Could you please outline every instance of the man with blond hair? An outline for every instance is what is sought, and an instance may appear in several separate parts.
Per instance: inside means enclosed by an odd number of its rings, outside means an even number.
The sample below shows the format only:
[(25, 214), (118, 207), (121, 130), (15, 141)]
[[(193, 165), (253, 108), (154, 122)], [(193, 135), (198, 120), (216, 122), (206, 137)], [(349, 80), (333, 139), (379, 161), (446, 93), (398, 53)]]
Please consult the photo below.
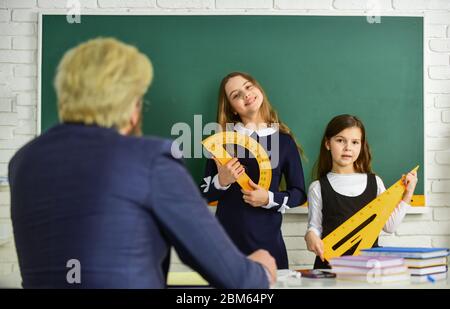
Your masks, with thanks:
[(265, 250), (258, 250), (247, 257), (237, 250), (210, 212), (182, 163), (171, 154), (171, 141), (154, 137), (140, 137), (140, 124), (142, 99), (151, 82), (153, 75), (151, 61), (134, 47), (110, 38), (97, 38), (81, 44), (66, 52), (58, 67), (55, 82), (60, 122), (19, 150), (9, 163), (9, 177), (11, 192), (11, 214), (18, 257), (24, 288), (162, 288), (166, 286), (167, 267), (163, 266), (172, 246), (184, 262), (202, 275), (212, 286), (222, 288), (266, 288), (275, 280), (276, 268), (274, 260)]

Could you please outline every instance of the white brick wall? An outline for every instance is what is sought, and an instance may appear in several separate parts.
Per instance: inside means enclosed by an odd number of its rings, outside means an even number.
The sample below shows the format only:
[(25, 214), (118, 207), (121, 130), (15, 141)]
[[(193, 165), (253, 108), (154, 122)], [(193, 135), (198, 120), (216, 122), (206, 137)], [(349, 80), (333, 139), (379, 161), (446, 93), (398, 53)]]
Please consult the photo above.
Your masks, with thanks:
[(448, 65), (450, 62), (449, 58), (450, 59), (448, 54), (442, 53), (433, 52), (428, 49), (426, 49), (425, 52), (425, 60), (428, 65)]
[(35, 51), (29, 51), (7, 50), (0, 50), (0, 63), (35, 63), (36, 59), (35, 58)]
[(284, 10), (299, 9), (305, 10), (322, 9), (332, 9), (332, 0), (299, 0), (295, 1), (289, 0), (275, 0), (275, 8), (278, 9)]
[(385, 11), (392, 10), (391, 0), (373, 0), (369, 1), (353, 0), (333, 0), (333, 6), (335, 9), (354, 10), (381, 10)]
[(215, 2), (214, 0), (177, 0), (179, 1), (173, 0), (157, 0), (156, 3), (159, 8), (168, 9), (209, 9), (214, 8)]
[[(55, 0), (38, 0), (38, 7), (41, 8), (66, 8), (70, 3), (74, 3), (76, 1), (70, 1), (72, 2), (67, 1)], [(97, 2), (101, 2), (100, 1), (94, 0), (79, 0), (78, 3), (79, 3), (81, 8), (97, 8)], [(129, 2), (137, 2), (135, 1), (123, 1), (124, 3)], [(108, 0), (107, 0), (103, 2), (108, 2)]]
[(430, 66), (429, 69), (429, 76), (431, 79), (450, 80), (450, 67), (448, 66)]
[(9, 10), (1, 9), (0, 10), (0, 22), (9, 22), (11, 18), (11, 14)]
[(450, 2), (446, 0), (425, 0), (427, 1), (421, 0), (393, 0), (393, 7), (396, 9), (403, 10), (401, 9), (408, 10), (435, 10), (450, 9)]
[(409, 246), (413, 247), (420, 246), (428, 247), (431, 246), (432, 242), (432, 238), (429, 236), (416, 236), (418, 235), (410, 236), (404, 236), (400, 237), (393, 235), (387, 235), (385, 234), (379, 237), (379, 245), (384, 246)]
[(12, 108), (11, 109), (12, 99), (4, 98), (0, 98), (0, 112), (10, 112)]
[(437, 52), (450, 52), (450, 39), (431, 39), (429, 43), (429, 46), (432, 51)]
[(0, 43), (0, 49), (11, 49), (12, 44), (12, 40), (11, 37), (3, 36), (2, 38), (1, 36)]
[[(440, 193), (445, 192), (450, 192), (450, 180), (436, 180), (432, 182), (432, 192)], [(447, 200), (447, 205), (449, 205), (450, 204)]]
[[(299, 12), (332, 15), (360, 15), (375, 14), (379, 11), (385, 14), (404, 15), (425, 15), (424, 37), (425, 91), (426, 120), (425, 129), (427, 134), (425, 142), (425, 150), (428, 156), (426, 164), (426, 196), (431, 212), (421, 215), (408, 215), (405, 221), (394, 235), (382, 235), (379, 242), (385, 245), (399, 245), (450, 246), (450, 0), (246, 0), (80, 0), (81, 9), (99, 12), (115, 10), (122, 12), (133, 10), (143, 10), (151, 12), (168, 12), (174, 10), (206, 14), (218, 11), (276, 14)], [(0, 176), (6, 176), (7, 161), (16, 150), (36, 135), (37, 49), (37, 13), (45, 9), (58, 9), (64, 12), (67, 1), (57, 0), (0, 0)], [(306, 226), (306, 215), (291, 214), (285, 216), (283, 230), (292, 267), (301, 267), (310, 266), (314, 258), (312, 254), (306, 251), (303, 237)], [(11, 241), (11, 227), (9, 217), (9, 193), (0, 191), (0, 275), (18, 271), (14, 247)], [(175, 256), (172, 266), (172, 270), (187, 270)]]
[(36, 22), (37, 20), (38, 14), (34, 10), (24, 9), (17, 9), (12, 11), (12, 20), (15, 22)]
[(219, 9), (234, 9), (232, 10), (239, 9), (272, 9), (273, 7), (273, 0), (216, 0), (216, 8)]
[(427, 200), (427, 205), (432, 207), (436, 207), (449, 206), (450, 204), (450, 193), (438, 193), (438, 191), (434, 191), (438, 188), (435, 188), (432, 194), (429, 194), (426, 196)]
[(34, 65), (19, 64), (14, 66), (14, 75), (17, 77), (26, 77), (37, 76), (37, 69), (35, 65)]
[(443, 111), (442, 114), (442, 122), (447, 123), (449, 123), (450, 121), (450, 111)]
[(425, 25), (425, 37), (428, 38), (441, 38), (446, 36), (447, 28), (447, 26), (445, 25), (437, 25), (427, 24), (429, 25)]
[(435, 107), (438, 108), (449, 108), (450, 106), (450, 95), (446, 95), (444, 94), (435, 97)]
[(98, 0), (98, 7), (103, 8), (154, 8), (155, 6), (155, 0), (130, 0), (126, 1), (118, 0)]

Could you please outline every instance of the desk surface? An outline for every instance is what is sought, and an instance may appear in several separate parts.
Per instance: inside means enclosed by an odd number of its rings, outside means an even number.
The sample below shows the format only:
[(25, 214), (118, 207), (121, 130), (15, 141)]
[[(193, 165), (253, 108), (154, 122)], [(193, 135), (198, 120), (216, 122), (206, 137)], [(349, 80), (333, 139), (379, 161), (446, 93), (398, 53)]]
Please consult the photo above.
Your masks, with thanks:
[[(386, 283), (382, 284), (358, 282), (351, 282), (333, 279), (321, 279), (299, 278), (290, 278), (282, 280), (278, 280), (273, 288), (278, 289), (450, 289), (450, 279), (448, 275), (446, 280), (437, 281), (433, 283), (428, 282), (422, 283), (400, 282), (402, 283)], [(206, 283), (197, 273), (191, 272), (174, 272), (169, 274), (169, 284), (176, 285), (185, 285), (202, 287)], [(20, 273), (14, 273), (4, 276), (0, 276), (0, 288), (21, 288), (21, 282)]]
[[(272, 287), (276, 289), (356, 289), (416, 289), (433, 289), (437, 288), (442, 289), (450, 289), (450, 279), (447, 275), (447, 279), (434, 282), (415, 283), (406, 281), (402, 282), (386, 283), (377, 283), (353, 282), (327, 278), (328, 279), (315, 279), (300, 277), (301, 278), (283, 277), (285, 278), (279, 276), (277, 283)], [(169, 272), (168, 283), (170, 285), (183, 286), (199, 286), (199, 287), (207, 285), (205, 280), (195, 272)]]
[(377, 283), (353, 282), (326, 278), (328, 279), (316, 279), (304, 278), (296, 279), (292, 278), (282, 282), (278, 281), (273, 288), (284, 289), (356, 289), (450, 289), (450, 281), (448, 275), (446, 280), (437, 281), (433, 283), (429, 282), (421, 283), (404, 282), (390, 283), (385, 283), (381, 284)]

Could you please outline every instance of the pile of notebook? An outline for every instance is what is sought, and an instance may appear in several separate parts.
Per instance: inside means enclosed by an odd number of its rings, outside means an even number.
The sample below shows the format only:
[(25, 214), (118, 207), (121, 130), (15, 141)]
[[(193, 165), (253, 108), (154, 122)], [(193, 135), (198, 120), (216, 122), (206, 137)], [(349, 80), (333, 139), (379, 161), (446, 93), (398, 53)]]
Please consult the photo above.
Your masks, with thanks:
[(408, 282), (410, 279), (407, 266), (405, 264), (404, 259), (400, 257), (378, 256), (343, 256), (331, 259), (330, 264), (332, 268), (332, 272), (336, 274), (336, 279), (341, 280), (374, 283)]
[(374, 258), (378, 259), (382, 257), (403, 258), (404, 264), (408, 267), (408, 271), (411, 276), (411, 282), (434, 282), (439, 280), (443, 280), (447, 278), (448, 267), (447, 266), (448, 262), (449, 248), (432, 248), (410, 247), (380, 247), (378, 248), (365, 249), (361, 250), (360, 256), (366, 258)]

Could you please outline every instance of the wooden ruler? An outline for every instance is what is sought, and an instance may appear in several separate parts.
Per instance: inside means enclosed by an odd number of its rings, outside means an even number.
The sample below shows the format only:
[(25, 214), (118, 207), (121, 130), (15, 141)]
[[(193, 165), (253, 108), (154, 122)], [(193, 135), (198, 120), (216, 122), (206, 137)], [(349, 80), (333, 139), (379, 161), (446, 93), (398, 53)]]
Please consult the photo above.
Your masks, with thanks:
[[(217, 133), (202, 141), (203, 146), (223, 165), (225, 164), (233, 158), (225, 149), (225, 145), (237, 144), (247, 149), (256, 159), (259, 167), (260, 175), (258, 185), (268, 190), (269, 189), (272, 177), (272, 170), (270, 160), (268, 155), (264, 148), (254, 139), (246, 135), (230, 131)], [(251, 191), (253, 190), (248, 183), (250, 179), (248, 175), (244, 172), (237, 180), (237, 182), (243, 189)]]
[[(371, 248), (390, 216), (401, 200), (405, 191), (402, 178), (385, 191), (329, 234), (323, 239), (324, 249), (324, 258), (329, 261), (335, 257), (339, 257), (352, 247), (357, 246), (353, 254), (358, 256), (360, 249)], [(418, 166), (411, 171), (417, 171)]]

